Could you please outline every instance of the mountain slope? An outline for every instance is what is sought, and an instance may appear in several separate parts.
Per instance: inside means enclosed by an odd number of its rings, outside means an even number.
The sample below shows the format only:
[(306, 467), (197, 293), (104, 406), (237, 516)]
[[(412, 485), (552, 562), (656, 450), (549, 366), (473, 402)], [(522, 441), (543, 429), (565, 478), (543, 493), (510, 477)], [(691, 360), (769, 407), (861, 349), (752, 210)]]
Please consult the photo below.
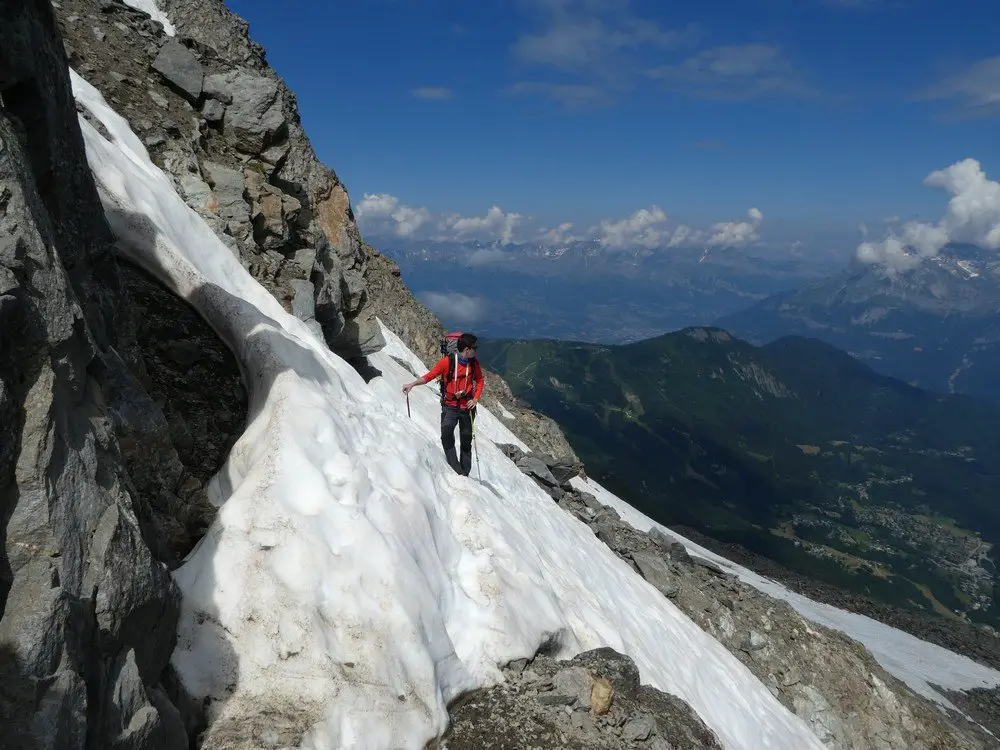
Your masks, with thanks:
[[(480, 347), (482, 359), (505, 376), (516, 394), (559, 422), (590, 472), (660, 522), (689, 525), (721, 540), (734, 541), (803, 573), (900, 605), (967, 612), (970, 617), (997, 623), (992, 546), (1000, 542), (1000, 476), (993, 461), (1000, 452), (1000, 438), (995, 428), (1000, 411), (965, 397), (936, 395), (876, 373), (844, 353), (815, 340), (787, 338), (758, 349), (717, 329), (697, 328), (619, 347), (540, 341), (486, 341)], [(667, 486), (655, 480), (665, 472), (671, 477)]]
[(78, 103), (102, 124), (110, 139), (84, 120), (82, 126), (102, 201), (122, 251), (195, 306), (237, 353), (250, 384), (251, 420), (214, 483), (214, 497), (221, 507), (212, 527), (175, 575), (183, 595), (179, 639), (171, 662), (196, 703), (207, 705), (206, 746), (246, 745), (268, 735), (284, 745), (321, 747), (420, 748), (444, 729), (448, 703), (464, 691), (499, 679), (498, 663), (533, 654), (543, 646), (559, 655), (613, 642), (634, 659), (650, 683), (685, 698), (728, 747), (822, 748), (817, 737), (724, 648), (690, 621), (513, 466), (493, 442), (517, 440), (486, 412), (477, 426), (483, 484), (449, 472), (437, 440), (437, 398), (426, 388), (413, 395), (415, 418), (407, 420), (398, 388), (421, 362), (380, 352), (372, 360), (383, 374), (371, 387), (303, 322), (285, 312), (271, 294), (252, 278), (202, 220), (195, 218), (148, 158), (140, 141), (86, 81), (73, 77)]
[(746, 310), (718, 319), (717, 325), (753, 343), (765, 343), (788, 334), (815, 336), (851, 353), (879, 371), (934, 391), (970, 394), (1000, 404), (1000, 262), (990, 254), (969, 246), (951, 245), (937, 257), (924, 260), (919, 266), (893, 275), (878, 267), (857, 265), (833, 277), (769, 297)]

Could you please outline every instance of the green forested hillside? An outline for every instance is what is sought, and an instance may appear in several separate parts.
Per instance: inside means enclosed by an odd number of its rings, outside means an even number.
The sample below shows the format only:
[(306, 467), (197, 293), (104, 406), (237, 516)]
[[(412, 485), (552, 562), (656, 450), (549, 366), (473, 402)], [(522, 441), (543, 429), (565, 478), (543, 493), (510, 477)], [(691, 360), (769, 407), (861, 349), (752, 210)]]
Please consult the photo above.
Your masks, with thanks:
[(550, 341), (482, 341), (479, 355), (486, 366), (503, 374), (518, 397), (559, 422), (592, 475), (661, 523), (689, 525), (723, 541), (734, 541), (798, 571), (895, 604), (966, 614), (972, 619), (997, 623), (1000, 609), (994, 605), (993, 547), (1000, 539), (1000, 409), (974, 400), (928, 392), (876, 373), (847, 354), (813, 339), (787, 338), (756, 348), (718, 329), (696, 328), (618, 347)]

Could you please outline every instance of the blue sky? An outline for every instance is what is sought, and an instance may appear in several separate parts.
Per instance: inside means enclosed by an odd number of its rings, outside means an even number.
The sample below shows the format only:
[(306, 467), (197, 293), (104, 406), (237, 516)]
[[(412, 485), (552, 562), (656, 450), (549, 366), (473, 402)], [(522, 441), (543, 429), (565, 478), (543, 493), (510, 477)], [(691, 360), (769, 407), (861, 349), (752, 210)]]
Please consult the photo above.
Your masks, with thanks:
[[(480, 227), (507, 226), (486, 216), (491, 207), (520, 215), (520, 229), (573, 222), (573, 231), (659, 208), (670, 222), (705, 228), (716, 222), (746, 223), (751, 206), (764, 213), (757, 235), (809, 241), (821, 229), (856, 238), (859, 221), (871, 224), (889, 216), (938, 220), (949, 196), (921, 183), (929, 173), (966, 158), (976, 159), (992, 180), (1000, 174), (1000, 40), (1000, 6), (984, 0), (709, 0), (688, 4), (621, 0), (371, 0), (353, 3), (229, 0), (230, 7), (250, 22), (251, 35), (267, 49), (268, 60), (297, 94), (304, 124), (321, 159), (336, 170), (357, 206), (368, 193), (382, 196), (381, 209), (365, 217), (385, 219), (402, 208), (429, 216), (480, 217)], [(408, 225), (390, 221), (371, 229)]]

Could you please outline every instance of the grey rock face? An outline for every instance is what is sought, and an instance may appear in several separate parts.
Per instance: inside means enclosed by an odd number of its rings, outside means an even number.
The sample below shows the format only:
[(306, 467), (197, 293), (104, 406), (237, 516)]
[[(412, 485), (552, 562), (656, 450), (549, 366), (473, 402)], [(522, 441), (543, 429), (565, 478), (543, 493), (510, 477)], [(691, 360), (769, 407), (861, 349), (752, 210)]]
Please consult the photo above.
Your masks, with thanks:
[[(190, 206), (204, 218), (223, 242), (238, 254), (244, 267), (288, 309), (302, 287), (291, 281), (308, 281), (314, 290), (315, 323), (329, 347), (351, 362), (384, 347), (367, 287), (366, 257), (347, 193), (334, 172), (319, 162), (301, 125), (295, 97), (265, 60), (262, 48), (249, 39), (247, 24), (221, 4), (199, 0), (172, 0), (165, 8), (184, 43), (166, 40), (146, 23), (149, 17), (120, 3), (114, 3), (105, 16), (116, 20), (104, 26), (106, 44), (94, 45), (87, 29), (69, 21), (70, 16), (86, 17), (94, 12), (95, 0), (65, 0), (56, 11), (65, 19), (65, 32), (83, 73), (138, 133), (151, 139), (151, 156), (169, 175)], [(202, 61), (201, 98), (195, 101), (176, 84), (163, 76), (141, 95), (121, 70), (146, 71), (164, 53), (154, 45), (135, 45), (135, 39), (143, 34), (155, 36), (173, 56), (184, 55), (173, 42)], [(195, 181), (211, 182), (206, 165), (210, 163), (261, 177), (266, 187), (257, 199), (247, 195), (248, 218), (237, 201), (206, 198)], [(166, 114), (173, 125), (151, 134), (152, 122), (163, 123)], [(202, 105), (199, 113), (190, 104)]]
[(191, 51), (175, 39), (170, 39), (161, 48), (151, 67), (159, 73), (191, 102), (197, 102), (201, 96), (203, 87), (204, 71), (202, 65)]
[[(128, 318), (107, 229), (86, 160), (66, 66), (48, 3), (10, 4), (0, 28), (0, 313), (0, 435), (0, 516), (7, 519), (0, 542), (0, 720), (3, 738), (34, 749), (70, 750), (101, 747), (182, 749), (188, 746), (170, 705), (156, 688), (172, 648), (178, 610), (178, 594), (165, 567), (154, 559), (145, 538), (152, 528), (149, 510), (135, 494), (115, 435), (112, 411), (128, 411), (110, 386), (122, 369), (114, 348), (129, 349), (128, 334), (114, 327)], [(155, 701), (115, 700), (122, 659), (130, 660), (129, 690), (157, 696)], [(128, 733), (132, 727), (145, 727), (140, 734)]]

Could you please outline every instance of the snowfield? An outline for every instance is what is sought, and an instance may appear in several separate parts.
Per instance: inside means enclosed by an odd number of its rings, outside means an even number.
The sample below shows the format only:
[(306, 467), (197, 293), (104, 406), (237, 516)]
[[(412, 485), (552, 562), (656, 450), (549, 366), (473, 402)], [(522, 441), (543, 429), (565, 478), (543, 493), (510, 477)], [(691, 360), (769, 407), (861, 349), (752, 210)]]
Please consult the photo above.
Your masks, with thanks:
[(449, 470), (438, 439), (438, 405), (433, 386), (412, 391), (410, 420), (399, 387), (413, 376), (393, 355), (422, 372), (417, 359), (389, 332), (389, 347), (370, 359), (383, 373), (368, 384), (345, 362), (333, 354), (249, 275), (199, 216), (185, 205), (123, 118), (111, 109), (97, 90), (73, 73), (76, 99), (110, 134), (110, 142), (81, 115), (88, 157), (121, 251), (194, 306), (234, 351), (243, 369), (251, 403), (248, 425), (213, 484), (220, 511), (208, 533), (174, 575), (185, 596), (173, 664), (195, 698), (211, 698), (210, 721), (230, 737), (255, 726), (308, 748), (420, 748), (447, 725), (447, 702), (464, 691), (502, 679), (497, 664), (532, 655), (545, 643), (561, 658), (605, 644), (634, 658), (644, 681), (688, 701), (728, 748), (808, 750), (823, 747), (802, 721), (784, 708), (745, 667), (604, 546), (584, 525), (564, 512), (493, 445), (494, 440), (517, 442), (484, 408), (477, 425), (475, 480)]

